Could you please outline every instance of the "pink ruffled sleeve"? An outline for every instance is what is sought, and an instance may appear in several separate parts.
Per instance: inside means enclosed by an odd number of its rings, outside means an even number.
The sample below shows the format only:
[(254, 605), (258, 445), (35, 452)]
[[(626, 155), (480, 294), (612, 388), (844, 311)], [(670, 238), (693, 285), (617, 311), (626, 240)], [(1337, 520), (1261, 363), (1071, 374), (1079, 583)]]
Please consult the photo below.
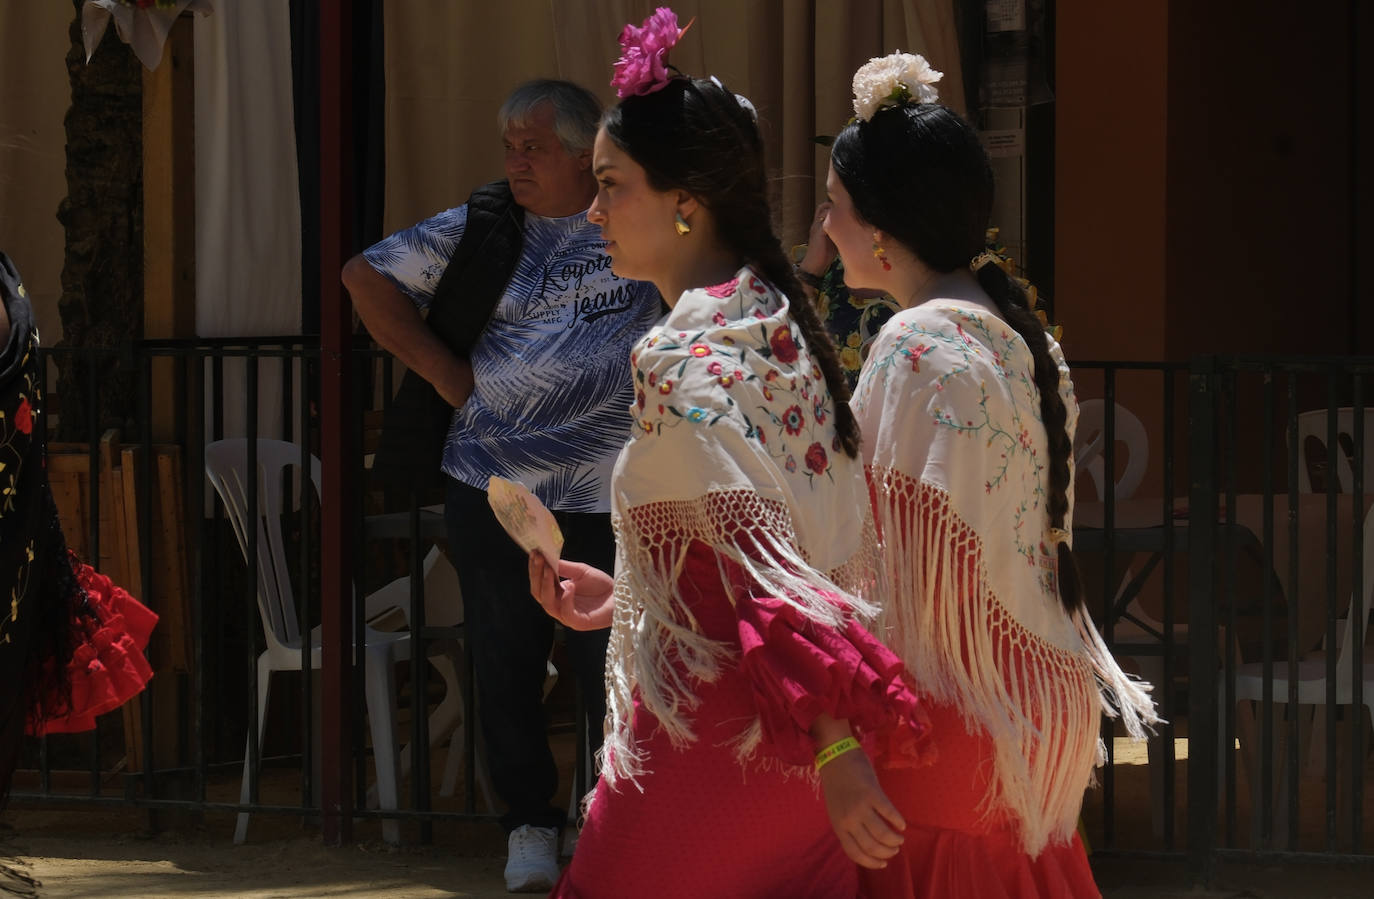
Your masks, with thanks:
[(898, 657), (859, 624), (849, 620), (842, 629), (823, 625), (806, 618), (794, 606), (774, 597), (754, 597), (739, 603), (736, 610), (742, 651), (741, 669), (751, 684), (763, 731), (763, 749), (788, 764), (812, 765), (816, 748), (808, 730), (821, 713), (848, 720), (868, 752), (890, 767), (917, 767), (934, 761), (934, 748), (926, 738), (929, 721)]

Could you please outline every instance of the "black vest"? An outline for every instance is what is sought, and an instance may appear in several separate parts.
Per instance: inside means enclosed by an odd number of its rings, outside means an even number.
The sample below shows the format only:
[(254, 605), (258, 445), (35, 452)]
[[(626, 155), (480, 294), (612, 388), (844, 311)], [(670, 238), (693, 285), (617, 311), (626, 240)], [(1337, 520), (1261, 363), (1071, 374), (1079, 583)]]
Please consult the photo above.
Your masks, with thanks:
[[(522, 249), (524, 210), (515, 203), (506, 180), (489, 183), (472, 192), (467, 203), (467, 219), (463, 234), (437, 286), (426, 323), (454, 354), (466, 359), (485, 328), (516, 267)], [(454, 410), (427, 381), (408, 369), (383, 418), (383, 427), (372, 469), (374, 484), (388, 491), (412, 492), (429, 501), (435, 489), (442, 487), (442, 453)]]

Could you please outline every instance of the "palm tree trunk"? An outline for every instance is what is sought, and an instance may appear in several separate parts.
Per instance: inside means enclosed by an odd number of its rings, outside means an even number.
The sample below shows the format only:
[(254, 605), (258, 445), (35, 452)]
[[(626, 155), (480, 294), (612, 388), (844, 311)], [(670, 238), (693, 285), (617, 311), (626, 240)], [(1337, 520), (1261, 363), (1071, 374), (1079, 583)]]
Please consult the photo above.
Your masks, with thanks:
[[(80, 23), (80, 0), (72, 0), (77, 13), (70, 30), (72, 43), (67, 60), (73, 98), (65, 120), (68, 196), (60, 203), (57, 215), (65, 229), (65, 253), (59, 309), (65, 336), (59, 345), (74, 352), (57, 354), (60, 413), (59, 439), (95, 441), (106, 427), (132, 428), (136, 414), (135, 376), (126, 349), (143, 336), (142, 71), (136, 56), (118, 38), (112, 23), (88, 64), (85, 59)], [(109, 348), (125, 348), (123, 362), (119, 351), (97, 352)]]

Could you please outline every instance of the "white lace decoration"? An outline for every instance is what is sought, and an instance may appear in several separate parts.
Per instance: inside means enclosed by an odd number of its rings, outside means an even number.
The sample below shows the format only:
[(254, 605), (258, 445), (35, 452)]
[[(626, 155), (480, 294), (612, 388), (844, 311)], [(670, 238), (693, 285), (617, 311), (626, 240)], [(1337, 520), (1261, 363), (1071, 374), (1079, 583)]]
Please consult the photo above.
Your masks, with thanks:
[(934, 103), (940, 98), (934, 84), (943, 78), (943, 73), (933, 69), (922, 55), (898, 52), (886, 56), (874, 58), (857, 70), (853, 79), (853, 107), (858, 121), (868, 121), (880, 109), (904, 105), (909, 102)]

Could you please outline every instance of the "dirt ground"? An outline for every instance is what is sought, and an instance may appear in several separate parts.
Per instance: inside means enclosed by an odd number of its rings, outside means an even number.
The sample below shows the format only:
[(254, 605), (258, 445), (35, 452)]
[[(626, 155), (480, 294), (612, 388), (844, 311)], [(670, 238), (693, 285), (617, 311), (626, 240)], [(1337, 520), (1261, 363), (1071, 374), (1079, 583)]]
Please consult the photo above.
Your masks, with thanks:
[[(42, 882), (38, 895), (47, 899), (145, 899), (149, 897), (276, 899), (431, 899), (446, 897), (494, 899), (507, 896), (502, 879), (503, 858), (494, 855), (472, 856), (458, 854), (451, 847), (389, 847), (374, 842), (327, 849), (317, 836), (303, 834), (289, 839), (232, 846), (226, 832), (183, 835), (62, 836), (43, 826), (26, 833), (22, 825), (0, 844), (0, 853)], [(1093, 864), (1105, 898), (1118, 899), (1349, 899), (1374, 895), (1374, 868), (1329, 866), (1243, 866), (1223, 871), (1211, 890), (1191, 886), (1175, 866), (1142, 861), (1098, 860)]]
[[(358, 819), (354, 826), (356, 843), (342, 848), (324, 847), (317, 823), (282, 814), (254, 814), (245, 846), (232, 845), (234, 815), (214, 810), (151, 835), (146, 814), (129, 808), (29, 806), (14, 803), (0, 819), (0, 861), (19, 867), (43, 883), (38, 895), (47, 899), (129, 899), (151, 897), (278, 899), (423, 899), (443, 897), (505, 898), (503, 876), (505, 842), (494, 820), (435, 823), (432, 844), (391, 847), (382, 842), (377, 818)], [(1102, 852), (1093, 857), (1094, 871), (1105, 899), (1369, 899), (1374, 896), (1374, 865), (1231, 864), (1221, 869), (1209, 889), (1193, 886), (1179, 864), (1125, 859)], [(1144, 749), (1124, 747), (1118, 753), (1118, 846), (1148, 848), (1152, 843)], [(263, 775), (263, 793), (288, 803), (299, 782), (294, 769), (271, 769)], [(229, 802), (236, 798), (239, 780), (235, 770), (213, 782), (210, 799)], [(1084, 811), (1087, 822), (1100, 820), (1101, 791), (1091, 791)], [(560, 737), (557, 755), (571, 772), (571, 750)], [(1177, 826), (1183, 834), (1185, 797), (1180, 794)], [(415, 841), (414, 823), (403, 825), (406, 840)], [(1303, 829), (1321, 833), (1317, 815)], [(0, 899), (11, 899), (4, 890), (5, 878), (0, 867)], [(1180, 768), (1180, 788), (1187, 784), (1186, 770)]]
[(272, 899), (361, 899), (380, 896), (389, 899), (433, 899), (437, 897), (505, 897), (501, 858), (459, 858), (431, 849), (388, 850), (364, 845), (340, 849), (326, 849), (318, 838), (301, 837), (287, 842), (234, 847), (223, 840), (152, 840), (135, 837), (100, 838), (85, 836), (75, 839), (46, 836), (15, 838), (10, 851), (19, 850), (29, 874), (42, 882), (38, 895), (46, 899), (174, 897)]

